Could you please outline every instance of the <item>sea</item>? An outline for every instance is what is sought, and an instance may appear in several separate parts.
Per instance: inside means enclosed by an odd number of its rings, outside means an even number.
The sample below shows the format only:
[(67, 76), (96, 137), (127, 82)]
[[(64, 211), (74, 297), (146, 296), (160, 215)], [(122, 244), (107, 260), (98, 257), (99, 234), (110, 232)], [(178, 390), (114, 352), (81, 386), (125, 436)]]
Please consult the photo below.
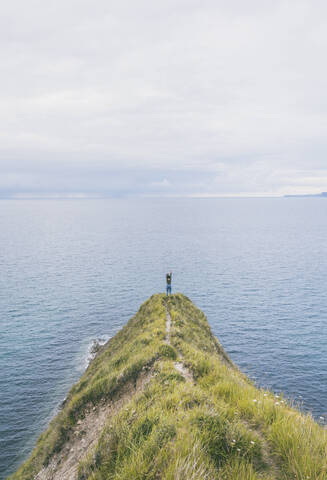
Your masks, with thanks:
[(93, 340), (104, 341), (114, 335), (152, 294), (165, 291), (165, 272), (173, 271), (173, 292), (182, 292), (204, 311), (212, 329), (234, 362), (260, 386), (268, 387), (278, 394), (282, 392), (306, 412), (311, 412), (319, 423), (326, 424), (327, 413), (327, 198), (115, 198), (108, 199), (0, 200), (0, 478), (5, 479), (30, 454), (38, 437), (58, 410), (68, 391), (86, 369)]

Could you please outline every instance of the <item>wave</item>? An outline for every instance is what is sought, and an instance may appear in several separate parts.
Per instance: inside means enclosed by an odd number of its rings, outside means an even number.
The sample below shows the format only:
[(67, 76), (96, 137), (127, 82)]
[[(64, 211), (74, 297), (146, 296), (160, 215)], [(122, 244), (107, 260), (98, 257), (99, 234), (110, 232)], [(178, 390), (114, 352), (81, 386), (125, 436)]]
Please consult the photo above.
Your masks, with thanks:
[(101, 347), (105, 344), (110, 340), (111, 336), (107, 335), (104, 335), (100, 337), (92, 340), (88, 346), (85, 361), (85, 370), (86, 370), (99, 351)]

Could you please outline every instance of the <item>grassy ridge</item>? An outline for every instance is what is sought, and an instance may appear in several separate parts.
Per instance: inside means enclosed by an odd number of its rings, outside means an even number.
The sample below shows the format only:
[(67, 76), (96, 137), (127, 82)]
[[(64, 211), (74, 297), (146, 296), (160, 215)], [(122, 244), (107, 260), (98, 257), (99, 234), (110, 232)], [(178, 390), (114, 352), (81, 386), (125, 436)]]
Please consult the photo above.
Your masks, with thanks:
[(132, 379), (136, 379), (144, 366), (151, 365), (157, 357), (165, 336), (165, 311), (160, 297), (153, 297), (142, 306), (139, 311), (118, 334), (110, 340), (106, 346), (94, 360), (80, 380), (70, 391), (63, 408), (50, 424), (46, 432), (41, 435), (31, 456), (25, 464), (10, 478), (17, 479), (32, 479), (44, 464), (46, 466), (54, 455), (60, 451), (64, 443), (68, 441), (72, 431), (79, 418), (83, 417), (91, 406), (101, 401), (115, 399), (123, 385)]
[[(218, 469), (219, 476), (214, 478), (251, 479), (260, 478), (299, 479), (303, 480), (310, 479), (322, 480), (327, 478), (327, 432), (314, 422), (311, 416), (302, 414), (288, 405), (285, 399), (275, 396), (268, 391), (256, 388), (248, 379), (235, 368), (230, 368), (228, 362), (221, 362), (214, 353), (215, 349), (219, 352), (221, 348), (211, 336), (209, 330), (202, 326), (206, 324), (203, 314), (181, 296), (175, 296), (170, 299), (169, 306), (173, 318), (172, 343), (184, 356), (185, 361), (194, 372), (198, 388), (205, 394), (208, 412), (201, 424), (202, 444)], [(214, 443), (219, 438), (219, 449)]]
[[(204, 315), (184, 295), (178, 294), (168, 298), (161, 295), (152, 296), (122, 330), (109, 342), (92, 363), (79, 382), (72, 388), (62, 410), (39, 440), (31, 457), (10, 479), (17, 480), (30, 479), (59, 452), (71, 436), (78, 419), (86, 415), (92, 406), (105, 401), (115, 401), (125, 383), (136, 380), (145, 368), (151, 368), (151, 381), (139, 392), (132, 396), (127, 404), (108, 418), (96, 445), (79, 464), (78, 480), (206, 480), (307, 479), (327, 480), (326, 431), (316, 424), (311, 418), (290, 407), (283, 398), (278, 398), (268, 391), (258, 389), (233, 365), (212, 333)], [(166, 307), (171, 316), (170, 346), (165, 341)], [(190, 381), (175, 366), (176, 360), (184, 365), (192, 374), (194, 380)]]

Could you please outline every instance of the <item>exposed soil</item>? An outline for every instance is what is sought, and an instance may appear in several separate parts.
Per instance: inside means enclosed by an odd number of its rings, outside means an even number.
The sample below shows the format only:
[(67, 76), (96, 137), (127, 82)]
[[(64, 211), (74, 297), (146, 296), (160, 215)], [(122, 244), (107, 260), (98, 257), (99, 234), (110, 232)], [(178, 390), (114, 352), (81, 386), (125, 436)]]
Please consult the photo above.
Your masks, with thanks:
[(265, 465), (269, 470), (270, 475), (276, 480), (281, 478), (281, 472), (276, 458), (271, 452), (273, 451), (267, 440), (262, 432), (259, 427), (255, 427), (251, 425), (247, 421), (243, 420), (242, 422), (247, 429), (251, 431), (257, 436), (260, 441), (262, 449), (261, 451), (262, 455), (262, 460)]
[(171, 321), (171, 317), (169, 312), (167, 308), (166, 309), (166, 337), (165, 339), (166, 343), (170, 345), (170, 339)]
[(182, 362), (174, 362), (175, 369), (187, 380), (193, 382), (194, 382), (194, 379), (192, 373), (186, 368)]
[[(192, 381), (193, 383), (194, 379), (192, 373), (188, 370), (182, 362), (174, 362), (174, 366), (177, 371), (183, 376), (185, 380)], [(170, 345), (170, 334), (172, 319), (171, 321), (171, 316), (167, 307), (165, 307), (166, 309), (166, 336), (165, 340), (168, 345)], [(180, 352), (179, 353), (181, 360), (183, 360), (183, 356)]]
[(77, 476), (78, 463), (89, 453), (96, 444), (103, 428), (112, 414), (115, 414), (136, 394), (143, 391), (144, 387), (150, 380), (152, 376), (152, 371), (145, 371), (139, 376), (135, 386), (134, 382), (128, 382), (121, 390), (118, 397), (113, 402), (101, 404), (99, 406), (90, 408), (87, 412), (84, 418), (79, 420), (70, 437), (61, 452), (54, 456), (51, 462), (36, 475), (35, 480), (75, 480)]

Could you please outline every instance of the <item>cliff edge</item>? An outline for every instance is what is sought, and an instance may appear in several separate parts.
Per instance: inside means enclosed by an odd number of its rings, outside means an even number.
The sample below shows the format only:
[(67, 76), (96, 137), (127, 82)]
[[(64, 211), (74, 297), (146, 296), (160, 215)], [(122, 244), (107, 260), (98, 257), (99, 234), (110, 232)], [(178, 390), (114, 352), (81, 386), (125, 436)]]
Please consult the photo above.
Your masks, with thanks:
[(291, 407), (284, 398), (276, 396), (267, 390), (259, 389), (232, 363), (211, 331), (204, 314), (185, 296), (177, 294), (168, 298), (157, 293), (143, 304), (138, 312), (119, 333), (103, 346), (78, 383), (73, 386), (59, 413), (40, 437), (29, 459), (8, 479), (13, 480), (203, 480), (245, 480), (274, 479), (327, 480), (327, 432), (310, 417)]

